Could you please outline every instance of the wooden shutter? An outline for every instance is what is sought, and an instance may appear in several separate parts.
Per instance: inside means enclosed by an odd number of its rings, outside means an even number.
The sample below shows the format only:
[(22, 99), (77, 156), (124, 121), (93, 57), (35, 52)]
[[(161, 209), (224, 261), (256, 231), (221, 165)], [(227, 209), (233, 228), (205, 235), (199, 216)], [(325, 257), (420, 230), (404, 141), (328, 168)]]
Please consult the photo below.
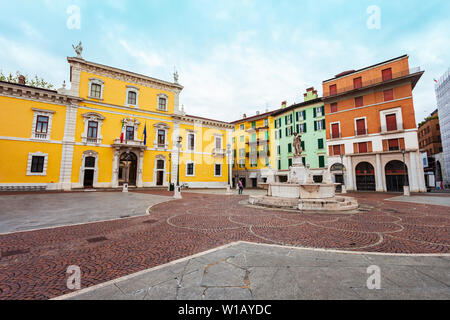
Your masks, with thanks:
[(389, 138), (388, 143), (389, 150), (399, 150), (399, 140), (397, 139), (390, 139)]
[(339, 138), (339, 124), (335, 123), (337, 124), (332, 124), (332, 138)]
[(387, 151), (389, 150), (388, 145), (388, 140), (385, 139), (382, 141), (383, 145), (383, 151)]
[(360, 107), (364, 105), (363, 101), (363, 97), (362, 96), (360, 97), (356, 97), (355, 100), (355, 107)]
[(369, 141), (368, 144), (368, 152), (373, 152), (372, 145), (372, 141)]
[(364, 143), (359, 143), (358, 145), (359, 149), (359, 153), (367, 153), (368, 149), (367, 151), (367, 142), (362, 142)]
[(337, 93), (337, 85), (335, 84), (330, 86), (329, 85), (330, 95), (336, 95)]
[(331, 146), (329, 146), (329, 151), (328, 149), (329, 153), (329, 156), (333, 156), (333, 147)]
[(400, 150), (404, 150), (405, 148), (405, 142), (404, 138), (400, 138), (399, 140), (399, 144)]
[(384, 97), (384, 101), (390, 101), (394, 99), (393, 94), (393, 89), (388, 89), (390, 90), (384, 90), (383, 93)]
[(345, 155), (345, 145), (343, 144), (341, 145), (340, 146), (340, 150), (342, 155)]
[(353, 147), (354, 153), (359, 153), (358, 143), (353, 143)]
[(397, 127), (396, 114), (389, 114), (391, 115), (386, 115), (386, 119), (387, 131), (393, 131), (397, 130)]
[(382, 75), (383, 81), (387, 81), (392, 79), (392, 70), (391, 68), (387, 68), (389, 69), (382, 70)]
[(338, 111), (338, 107), (337, 103), (331, 103), (330, 108), (330, 112), (333, 113)]
[(333, 155), (340, 155), (341, 153), (341, 145), (334, 145), (333, 148)]
[(353, 79), (354, 85), (354, 89), (357, 89), (362, 87), (362, 78), (360, 77)]
[(357, 135), (365, 135), (366, 133), (365, 123), (365, 119), (358, 119), (356, 122), (357, 131)]

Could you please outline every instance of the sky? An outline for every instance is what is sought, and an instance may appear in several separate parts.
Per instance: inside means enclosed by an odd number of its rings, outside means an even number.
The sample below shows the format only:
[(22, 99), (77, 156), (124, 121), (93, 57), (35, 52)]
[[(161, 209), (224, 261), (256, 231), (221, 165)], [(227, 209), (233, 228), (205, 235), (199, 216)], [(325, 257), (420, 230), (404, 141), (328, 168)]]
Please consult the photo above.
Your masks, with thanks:
[(71, 45), (83, 41), (83, 59), (173, 82), (173, 74), (175, 67), (179, 74), (179, 81), (184, 87), (179, 100), (188, 114), (228, 121), (240, 119), (245, 112), (247, 116), (281, 107), (281, 101), (287, 101), (289, 105), (303, 101), (303, 94), (307, 88), (313, 86), (322, 94), (322, 82), (345, 70), (358, 69), (406, 54), (410, 55), (410, 68), (419, 67), (426, 72), (413, 91), (417, 123), (436, 109), (434, 79), (439, 79), (450, 66), (450, 1), (444, 0), (344, 0), (317, 0), (313, 1), (287, 0), (100, 0), (96, 1), (82, 0), (0, 0), (1, 13), (0, 26), (0, 70), (4, 73), (17, 72), (30, 76), (39, 75), (59, 89), (64, 80), (69, 84), (69, 66), (65, 57), (76, 55)]

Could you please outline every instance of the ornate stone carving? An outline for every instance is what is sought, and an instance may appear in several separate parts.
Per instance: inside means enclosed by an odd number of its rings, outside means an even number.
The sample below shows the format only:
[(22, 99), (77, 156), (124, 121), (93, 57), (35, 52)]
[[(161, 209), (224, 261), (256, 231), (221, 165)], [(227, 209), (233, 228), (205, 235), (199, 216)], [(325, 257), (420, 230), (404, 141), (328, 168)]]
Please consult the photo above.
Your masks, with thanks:
[(80, 41), (78, 45), (76, 46), (72, 45), (72, 46), (75, 51), (77, 55), (77, 58), (82, 59), (83, 59), (81, 54), (82, 54), (83, 49), (81, 41)]
[(303, 150), (301, 144), (301, 134), (297, 133), (294, 133), (294, 139), (293, 144), (295, 152), (294, 151), (294, 156), (296, 157), (300, 157), (302, 154)]

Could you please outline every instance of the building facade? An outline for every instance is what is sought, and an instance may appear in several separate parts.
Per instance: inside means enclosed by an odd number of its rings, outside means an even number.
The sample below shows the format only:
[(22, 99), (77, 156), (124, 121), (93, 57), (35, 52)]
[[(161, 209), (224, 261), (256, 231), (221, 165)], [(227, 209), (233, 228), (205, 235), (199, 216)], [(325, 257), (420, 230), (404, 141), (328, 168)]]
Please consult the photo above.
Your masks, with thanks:
[(235, 126), (234, 130), (232, 143), (233, 147), (233, 157), (235, 161), (233, 165), (233, 185), (236, 185), (238, 179), (242, 180), (246, 187), (258, 187), (258, 183), (265, 183), (267, 179), (267, 170), (271, 169), (274, 162), (274, 154), (273, 150), (275, 146), (274, 127), (273, 117), (271, 115), (272, 112), (268, 112), (250, 117), (245, 116), (241, 119), (231, 123)]
[(302, 147), (303, 151), (302, 156), (303, 164), (310, 166), (316, 176), (321, 176), (321, 171), (327, 164), (326, 144), (325, 115), (322, 99), (318, 97), (317, 91), (311, 86), (304, 95), (304, 102), (287, 107), (284, 102), (282, 108), (273, 112), (276, 147), (276, 163), (272, 166), (277, 169), (278, 180), (282, 182), (286, 182), (288, 178), (289, 168), (292, 166), (294, 154), (293, 141), (294, 133), (300, 133), (302, 136)]
[(358, 70), (350, 70), (337, 75), (333, 78), (323, 82), (324, 101), (325, 107), (329, 169), (335, 177), (344, 172), (345, 184), (348, 190), (393, 191), (402, 191), (407, 178), (412, 192), (426, 192), (423, 169), (420, 157), (414, 109), (412, 91), (424, 72), (419, 69), (410, 69), (407, 54), (400, 57)]
[[(225, 187), (228, 183), (231, 154), (226, 152), (226, 145), (230, 143), (233, 126), (223, 122), (186, 115), (179, 107), (179, 96), (183, 88), (178, 82), (176, 75), (172, 83), (77, 58), (69, 58), (71, 87), (69, 91), (64, 87), (56, 91), (31, 87), (21, 84), (0, 82), (0, 105), (6, 116), (0, 134), (0, 151), (3, 157), (12, 161), (3, 162), (0, 174), (0, 189), (18, 189), (37, 188), (51, 190), (70, 190), (74, 188), (117, 188), (128, 182), (129, 186), (141, 187), (167, 186), (170, 181), (175, 182), (179, 163), (180, 181), (196, 187)], [(183, 138), (179, 152), (176, 141), (178, 136)]]
[(444, 162), (443, 166), (445, 167), (444, 184), (446, 188), (450, 188), (450, 67), (445, 74), (439, 79), (435, 86), (436, 97), (439, 115), (440, 127), (442, 134), (442, 138), (443, 156)]

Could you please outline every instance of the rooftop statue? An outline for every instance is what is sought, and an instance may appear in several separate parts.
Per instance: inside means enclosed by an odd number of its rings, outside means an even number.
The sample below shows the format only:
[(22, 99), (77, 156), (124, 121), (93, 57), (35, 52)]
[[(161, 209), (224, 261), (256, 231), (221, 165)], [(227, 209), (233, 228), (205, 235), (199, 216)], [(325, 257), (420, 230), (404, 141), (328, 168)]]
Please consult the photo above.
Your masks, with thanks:
[(81, 54), (82, 54), (83, 49), (81, 41), (80, 41), (78, 45), (76, 46), (72, 45), (72, 46), (75, 51), (77, 55), (77, 58), (83, 59)]

